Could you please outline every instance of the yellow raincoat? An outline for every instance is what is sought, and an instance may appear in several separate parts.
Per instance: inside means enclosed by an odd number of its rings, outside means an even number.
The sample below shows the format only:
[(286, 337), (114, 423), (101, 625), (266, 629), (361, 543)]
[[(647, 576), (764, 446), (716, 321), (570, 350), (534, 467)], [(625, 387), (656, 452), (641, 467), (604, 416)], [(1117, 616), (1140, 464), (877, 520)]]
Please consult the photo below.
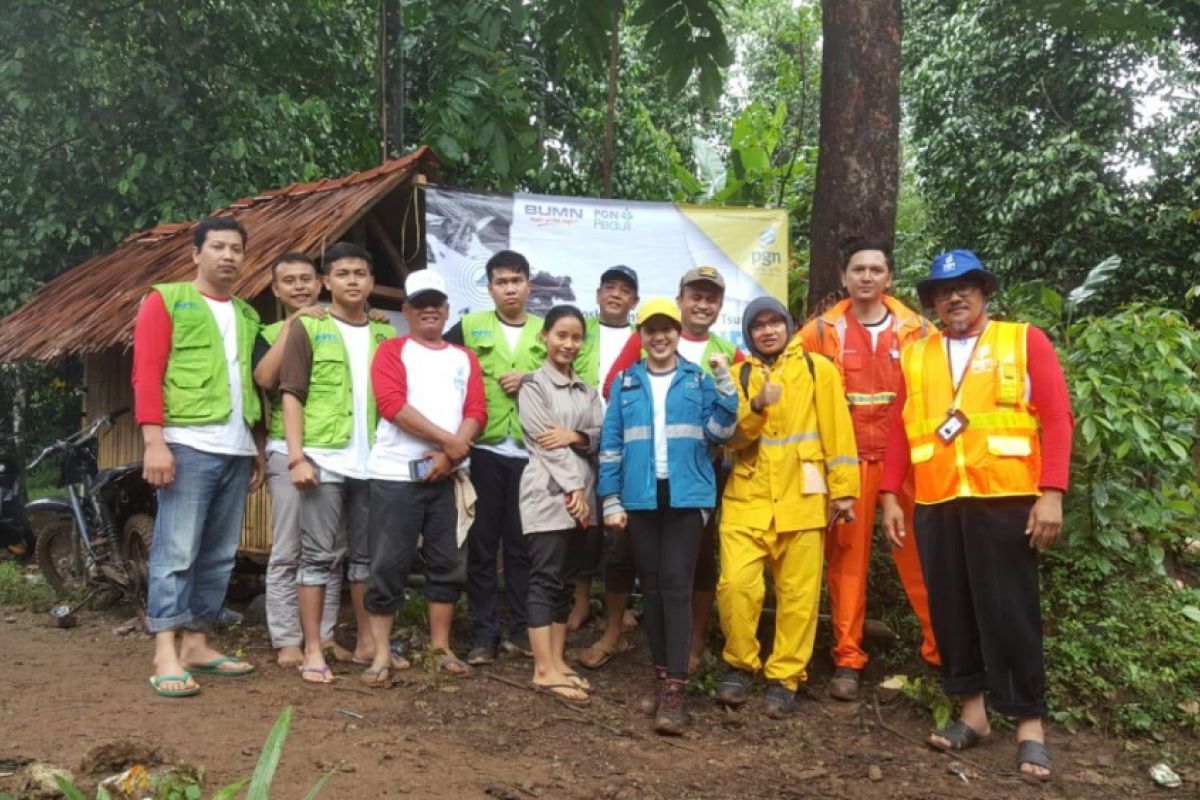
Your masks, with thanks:
[[(740, 390), (737, 429), (729, 444), (734, 452), (734, 465), (723, 495), (720, 531), (721, 574), (717, 590), (720, 621), (727, 642), (722, 656), (731, 667), (753, 673), (762, 668), (767, 680), (778, 681), (794, 691), (805, 679), (816, 633), (824, 546), (823, 537), (830, 498), (858, 497), (860, 477), (853, 426), (838, 369), (823, 356), (811, 355), (811, 371), (800, 338), (793, 339), (771, 369), (771, 380), (783, 386), (781, 402), (756, 414), (749, 402), (762, 391), (767, 366), (751, 355), (746, 393)], [(775, 643), (769, 660), (763, 667), (756, 632), (764, 596), (763, 563), (771, 567), (777, 598)], [(734, 365), (735, 379), (740, 379), (741, 365)]]

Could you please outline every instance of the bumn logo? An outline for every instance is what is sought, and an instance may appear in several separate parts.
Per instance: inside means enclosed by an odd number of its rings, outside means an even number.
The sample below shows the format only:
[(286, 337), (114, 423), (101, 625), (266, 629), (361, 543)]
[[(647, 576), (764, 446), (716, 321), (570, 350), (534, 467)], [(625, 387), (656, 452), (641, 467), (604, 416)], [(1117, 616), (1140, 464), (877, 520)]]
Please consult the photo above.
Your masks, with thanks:
[(523, 211), (531, 223), (539, 227), (558, 225), (572, 225), (584, 219), (584, 213), (583, 209), (578, 208), (539, 204), (535, 203), (526, 203)]

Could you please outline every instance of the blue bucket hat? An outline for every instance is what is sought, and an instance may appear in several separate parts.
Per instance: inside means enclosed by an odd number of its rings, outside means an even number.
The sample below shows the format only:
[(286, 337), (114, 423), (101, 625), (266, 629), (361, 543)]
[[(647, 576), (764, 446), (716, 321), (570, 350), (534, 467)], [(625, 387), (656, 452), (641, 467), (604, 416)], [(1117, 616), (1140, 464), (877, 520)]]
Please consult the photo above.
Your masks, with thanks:
[(951, 281), (973, 273), (983, 278), (985, 295), (990, 295), (997, 291), (999, 285), (996, 276), (986, 269), (976, 255), (972, 251), (959, 249), (949, 251), (936, 256), (932, 261), (928, 277), (918, 282), (917, 289), (918, 295), (923, 306), (928, 308), (933, 306), (932, 295), (937, 283), (944, 281)]

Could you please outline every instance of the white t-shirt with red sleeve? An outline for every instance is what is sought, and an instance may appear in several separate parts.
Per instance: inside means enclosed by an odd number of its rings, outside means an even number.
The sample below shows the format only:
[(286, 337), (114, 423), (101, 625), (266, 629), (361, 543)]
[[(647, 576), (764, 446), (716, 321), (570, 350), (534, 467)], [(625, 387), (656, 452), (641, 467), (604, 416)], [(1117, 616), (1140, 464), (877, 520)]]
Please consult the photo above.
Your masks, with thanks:
[(379, 412), (376, 440), (368, 460), (368, 472), (371, 478), (398, 481), (411, 481), (410, 462), (424, 458), (426, 452), (439, 449), (437, 445), (419, 438), (399, 428), (392, 421), (404, 407), (411, 406), (433, 424), (451, 433), (455, 433), (466, 418), (476, 419), (481, 428), (486, 425), (486, 406), (481, 368), (475, 355), (467, 348), (445, 343), (435, 348), (409, 336), (383, 342), (377, 350), (371, 371), (373, 388)]

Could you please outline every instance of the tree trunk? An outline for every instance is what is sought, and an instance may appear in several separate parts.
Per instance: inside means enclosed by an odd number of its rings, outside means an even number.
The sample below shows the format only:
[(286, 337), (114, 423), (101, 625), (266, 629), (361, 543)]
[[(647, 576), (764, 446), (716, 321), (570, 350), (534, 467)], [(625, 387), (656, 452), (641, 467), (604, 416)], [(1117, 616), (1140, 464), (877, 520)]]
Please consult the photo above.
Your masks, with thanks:
[(615, 105), (617, 93), (618, 70), (620, 51), (620, 23), (623, 0), (611, 0), (611, 34), (609, 58), (608, 90), (604, 139), (604, 154), (602, 162), (603, 197), (612, 198), (612, 176), (614, 156)]
[(823, 53), (822, 58), (819, 152), (810, 237), (810, 279), (808, 297), (809, 315), (820, 309), (830, 294), (840, 292), (841, 249), (853, 238), (869, 238), (891, 243), (894, 239), (899, 170), (899, 134), (900, 112), (899, 83), (902, 26), (899, 0), (822, 0)]
[(404, 144), (404, 99), (403, 48), (403, 0), (381, 0), (380, 61), (381, 118), (381, 155), (383, 160), (401, 156)]

